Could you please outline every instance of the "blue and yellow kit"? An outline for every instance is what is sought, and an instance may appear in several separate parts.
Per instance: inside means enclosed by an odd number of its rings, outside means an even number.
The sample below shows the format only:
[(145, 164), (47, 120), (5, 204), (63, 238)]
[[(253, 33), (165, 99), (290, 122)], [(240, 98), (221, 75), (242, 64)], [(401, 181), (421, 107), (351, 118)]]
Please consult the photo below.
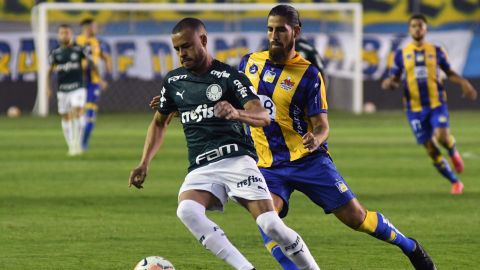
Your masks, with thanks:
[(311, 153), (303, 145), (302, 137), (308, 132), (312, 132), (313, 128), (310, 117), (323, 113), (327, 113), (328, 108), (326, 96), (326, 91), (321, 74), (317, 68), (298, 54), (284, 64), (280, 65), (273, 64), (269, 59), (268, 51), (246, 54), (240, 65), (240, 71), (244, 72), (250, 80), (264, 106), (268, 111), (272, 120), (270, 125), (265, 127), (249, 127), (249, 131), (254, 143), (259, 159), (258, 164), (271, 192), (281, 197), (284, 202), (283, 209), (279, 209), (279, 214), (282, 218), (288, 214), (290, 196), (296, 190), (305, 194), (315, 203), (323, 208), (326, 213), (330, 213), (334, 210), (346, 204), (355, 196), (337, 170), (328, 152), (327, 142), (323, 143), (318, 149)]
[[(269, 112), (272, 123), (266, 127), (250, 127), (249, 130), (259, 156), (258, 167), (269, 167), (296, 160), (308, 155), (309, 151), (303, 147), (302, 136), (308, 132), (312, 132), (312, 125), (308, 117), (322, 113), (326, 113), (328, 108), (325, 88), (321, 74), (313, 65), (298, 54), (283, 65), (275, 65), (269, 59), (268, 51), (245, 55), (239, 67), (240, 71), (244, 72), (257, 90), (257, 94), (264, 106)], [(319, 151), (327, 151), (326, 143), (320, 147)]]
[(400, 50), (395, 53), (393, 66), (390, 71), (392, 75), (399, 77), (404, 75), (404, 98), (407, 111), (415, 112), (419, 112), (425, 109), (433, 109), (446, 103), (446, 93), (443, 84), (439, 68), (446, 72), (451, 69), (447, 55), (443, 49), (430, 43), (425, 43), (421, 46), (417, 46), (412, 42)]
[[(88, 51), (91, 57), (92, 61), (94, 65), (98, 65), (101, 59), (102, 50), (103, 50), (101, 43), (99, 39), (95, 37), (87, 37), (83, 35), (76, 36), (76, 43), (80, 46), (85, 47)], [(86, 75), (87, 83), (95, 84), (99, 84), (101, 78), (99, 73), (91, 67), (88, 67)]]

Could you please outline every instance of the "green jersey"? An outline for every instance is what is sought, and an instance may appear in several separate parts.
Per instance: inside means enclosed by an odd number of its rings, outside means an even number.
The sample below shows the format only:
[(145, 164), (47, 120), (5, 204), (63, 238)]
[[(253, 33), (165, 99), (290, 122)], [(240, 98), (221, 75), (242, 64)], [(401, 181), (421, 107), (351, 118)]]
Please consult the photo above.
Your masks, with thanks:
[(214, 60), (211, 69), (203, 75), (197, 75), (182, 67), (169, 72), (164, 79), (160, 97), (159, 112), (163, 114), (167, 114), (178, 111), (183, 127), (185, 136), (187, 141), (189, 162), (190, 162), (189, 171), (205, 165), (225, 158), (244, 155), (257, 159), (252, 139), (246, 133), (242, 122), (218, 118), (214, 116), (214, 107), (217, 102), (225, 100), (238, 109), (243, 109), (243, 105), (249, 101), (258, 98), (250, 81), (244, 74), (224, 63)]
[(63, 92), (68, 92), (79, 89), (84, 87), (84, 71), (82, 68), (82, 60), (87, 58), (87, 54), (85, 53), (83, 48), (77, 45), (70, 45), (72, 46), (60, 47), (55, 49), (50, 53), (49, 58), (50, 65), (52, 65), (57, 74), (58, 91)]

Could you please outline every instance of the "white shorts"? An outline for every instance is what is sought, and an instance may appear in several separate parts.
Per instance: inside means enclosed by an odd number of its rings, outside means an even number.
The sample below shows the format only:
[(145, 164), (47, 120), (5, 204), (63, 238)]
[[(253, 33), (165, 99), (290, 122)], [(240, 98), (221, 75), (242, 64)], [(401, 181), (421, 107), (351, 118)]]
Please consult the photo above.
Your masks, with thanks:
[(86, 89), (84, 88), (79, 88), (79, 89), (68, 92), (57, 92), (58, 106), (58, 113), (61, 114), (65, 114), (72, 111), (73, 108), (82, 108), (85, 106), (86, 102)]
[(272, 199), (264, 178), (258, 168), (254, 159), (247, 155), (223, 159), (209, 164), (194, 170), (187, 174), (185, 180), (180, 189), (179, 194), (188, 190), (202, 190), (210, 192), (219, 199), (221, 205), (216, 205), (212, 206), (207, 210), (218, 210), (223, 211), (223, 206), (227, 203), (228, 199), (242, 198), (248, 200), (257, 200)]

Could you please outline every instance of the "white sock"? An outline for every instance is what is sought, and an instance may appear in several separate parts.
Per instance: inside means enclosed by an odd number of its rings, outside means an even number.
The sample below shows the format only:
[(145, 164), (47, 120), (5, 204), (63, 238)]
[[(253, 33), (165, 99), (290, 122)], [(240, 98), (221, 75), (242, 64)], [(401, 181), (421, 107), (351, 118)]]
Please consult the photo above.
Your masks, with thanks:
[(320, 269), (303, 240), (295, 231), (286, 226), (275, 211), (271, 211), (262, 214), (257, 217), (256, 222), (260, 227), (270, 238), (278, 243), (284, 253), (299, 269), (306, 270), (318, 270)]
[(224, 233), (219, 226), (210, 220), (208, 218), (205, 213), (205, 207), (193, 200), (184, 200), (179, 203), (177, 210), (177, 215), (182, 222), (199, 241), (207, 249), (219, 258), (225, 261), (237, 270), (249, 270), (254, 269), (252, 265), (229, 241)]
[(66, 120), (62, 119), (62, 127), (65, 139), (67, 143), (69, 150), (71, 153), (74, 148), (73, 147), (73, 134), (72, 121), (70, 120)]
[(80, 153), (81, 151), (81, 142), (82, 138), (83, 130), (81, 123), (81, 117), (77, 118), (73, 118), (72, 122), (73, 136), (73, 142), (74, 148), (77, 153)]

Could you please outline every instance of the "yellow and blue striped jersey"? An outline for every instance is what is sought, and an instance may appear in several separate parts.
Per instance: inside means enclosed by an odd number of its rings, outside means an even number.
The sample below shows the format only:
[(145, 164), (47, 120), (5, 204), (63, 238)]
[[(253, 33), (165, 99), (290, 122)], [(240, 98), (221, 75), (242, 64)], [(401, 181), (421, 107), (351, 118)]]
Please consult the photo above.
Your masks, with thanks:
[(443, 49), (430, 43), (426, 43), (421, 46), (417, 46), (412, 42), (402, 49), (397, 51), (394, 56), (394, 62), (392, 67), (390, 73), (398, 77), (404, 75), (404, 98), (407, 111), (419, 112), (425, 109), (432, 109), (437, 107), (446, 103), (446, 93), (442, 81), (439, 68), (447, 73), (451, 68), (447, 55)]
[[(102, 52), (102, 48), (100, 40), (95, 37), (91, 37), (89, 38), (83, 35), (76, 36), (76, 44), (80, 46), (85, 47), (89, 53), (93, 64), (98, 65), (101, 57)], [(100, 82), (100, 74), (96, 71), (90, 66), (88, 66), (86, 74), (86, 79), (88, 83), (96, 84)]]
[[(311, 153), (303, 147), (302, 136), (308, 132), (312, 131), (312, 124), (309, 117), (322, 113), (327, 113), (328, 108), (325, 88), (321, 74), (317, 68), (298, 54), (283, 65), (275, 65), (269, 59), (268, 51), (249, 54), (244, 56), (238, 68), (247, 75), (255, 89), (261, 101), (270, 114), (271, 124), (265, 127), (249, 127), (249, 132), (254, 141), (256, 150), (259, 157), (258, 167), (269, 167), (296, 160)], [(327, 151), (327, 146), (325, 142), (317, 151)]]

